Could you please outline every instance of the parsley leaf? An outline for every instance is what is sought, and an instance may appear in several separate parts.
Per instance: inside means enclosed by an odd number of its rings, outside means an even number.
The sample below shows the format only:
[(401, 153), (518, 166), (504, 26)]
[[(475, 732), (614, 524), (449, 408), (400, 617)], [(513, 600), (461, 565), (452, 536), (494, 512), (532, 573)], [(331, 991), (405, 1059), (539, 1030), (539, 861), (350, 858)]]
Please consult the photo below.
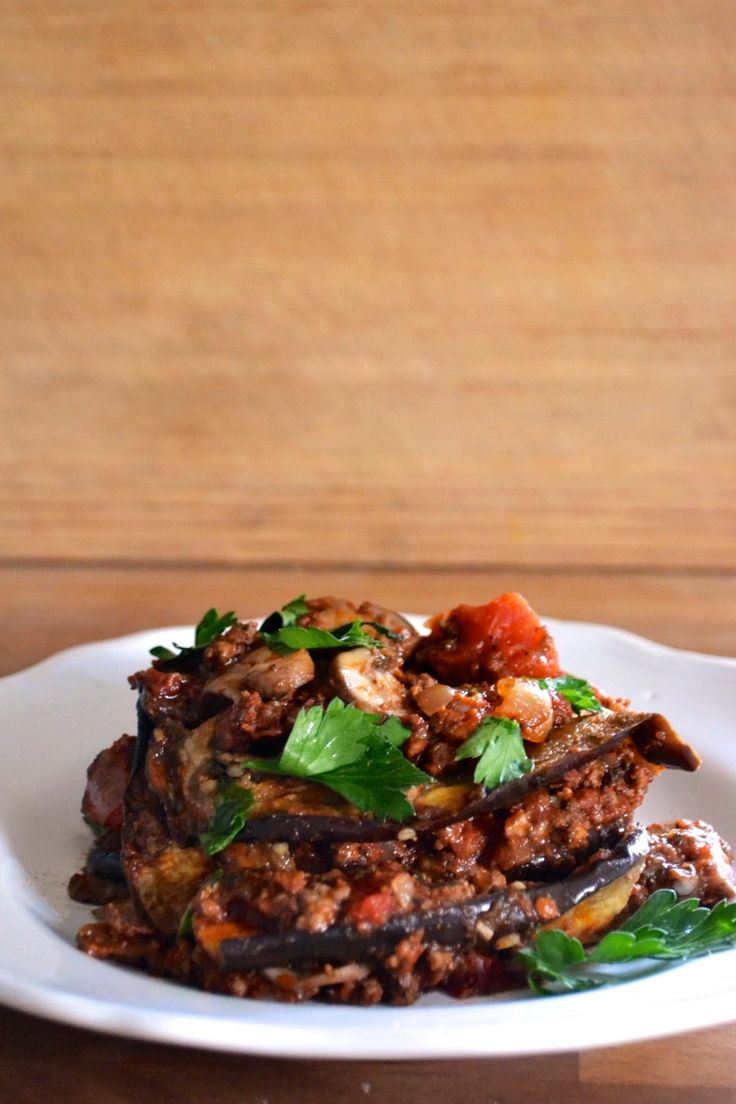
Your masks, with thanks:
[(287, 603), (281, 610), (272, 612), (262, 623), (260, 627), (261, 632), (272, 632), (284, 627), (293, 626), (299, 618), (309, 612), (309, 607), (304, 593), (296, 598)]
[(211, 608), (203, 616), (195, 628), (194, 644), (190, 646), (184, 646), (174, 643), (172, 647), (178, 649), (179, 656), (169, 648), (162, 646), (157, 646), (150, 649), (149, 653), (157, 659), (166, 661), (176, 659), (182, 656), (191, 654), (202, 649), (210, 644), (229, 627), (236, 623), (237, 618), (233, 610), (220, 615), (215, 608)]
[(186, 908), (180, 919), (177, 933), (179, 938), (188, 938), (193, 936), (193, 918), (194, 912), (191, 902)]
[(474, 781), (489, 789), (519, 777), (530, 770), (533, 764), (526, 754), (518, 722), (507, 718), (497, 717), (489, 717), (482, 721), (476, 730), (460, 747), (456, 753), (456, 760), (479, 757), (474, 774)]
[(194, 646), (196, 648), (204, 647), (210, 644), (228, 628), (234, 624), (237, 619), (233, 610), (220, 615), (215, 608), (211, 608), (204, 615), (196, 627)]
[(402, 821), (412, 818), (414, 808), (405, 795), (404, 790), (418, 784), (431, 782), (432, 778), (408, 761), (399, 750), (387, 740), (381, 744), (371, 741), (364, 756), (353, 762), (320, 775), (318, 780), (341, 795), (364, 812), (374, 812), (382, 817)]
[(283, 656), (300, 649), (331, 649), (353, 647), (381, 647), (380, 642), (372, 635), (365, 632), (363, 626), (369, 626), (382, 635), (395, 640), (400, 639), (398, 635), (379, 623), (356, 619), (331, 630), (327, 630), (312, 626), (301, 626), (297, 624), (299, 619), (310, 612), (306, 596), (302, 594), (285, 605), (281, 610), (272, 613), (261, 623), (260, 630), (267, 647)]
[(543, 689), (555, 690), (570, 703), (575, 713), (578, 714), (583, 710), (594, 712), (600, 712), (603, 708), (590, 683), (585, 680), (569, 675), (564, 675), (554, 678), (536, 680)]
[(243, 765), (248, 769), (315, 780), (336, 791), (363, 811), (399, 820), (410, 818), (415, 811), (403, 792), (411, 786), (431, 783), (433, 779), (408, 761), (399, 749), (411, 735), (396, 716), (391, 716), (384, 723), (381, 715), (366, 713), (335, 698), (324, 708), (316, 706), (300, 711), (279, 760), (246, 760)]
[(672, 963), (727, 949), (736, 946), (736, 902), (719, 901), (712, 909), (700, 906), (696, 899), (679, 900), (673, 890), (663, 889), (655, 892), (621, 928), (608, 934), (591, 950), (586, 950), (578, 940), (557, 929), (537, 932), (533, 946), (518, 953), (516, 961), (527, 971), (527, 982), (536, 993), (545, 994), (584, 990), (621, 982), (662, 970)]
[(286, 655), (303, 648), (310, 649), (332, 649), (354, 647), (381, 647), (380, 642), (373, 636), (365, 632), (363, 626), (368, 624), (386, 636), (397, 637), (390, 630), (370, 622), (364, 622), (357, 619), (329, 631), (315, 627), (291, 625), (281, 627), (272, 632), (260, 630), (268, 647), (279, 654)]
[(207, 854), (212, 855), (221, 851), (229, 845), (243, 828), (249, 811), (254, 803), (253, 794), (233, 781), (217, 794), (213, 818), (207, 830), (200, 834), (200, 843)]
[(364, 732), (378, 724), (380, 720), (379, 716), (364, 713), (335, 697), (325, 709), (317, 705), (300, 713), (280, 757), (279, 766), (283, 772), (301, 777), (319, 774), (351, 763), (365, 754), (361, 738)]

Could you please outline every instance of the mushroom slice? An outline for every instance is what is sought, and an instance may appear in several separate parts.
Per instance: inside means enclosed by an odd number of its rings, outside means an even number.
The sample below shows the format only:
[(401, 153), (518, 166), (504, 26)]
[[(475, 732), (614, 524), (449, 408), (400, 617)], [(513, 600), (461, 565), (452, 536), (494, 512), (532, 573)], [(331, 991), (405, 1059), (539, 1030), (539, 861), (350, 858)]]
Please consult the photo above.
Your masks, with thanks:
[(390, 713), (402, 716), (407, 714), (407, 691), (391, 671), (391, 659), (375, 649), (365, 648), (354, 648), (337, 653), (331, 664), (331, 679), (337, 694), (341, 699), (369, 713)]
[(224, 673), (209, 681), (204, 688), (204, 692), (222, 695), (236, 701), (240, 690), (245, 689), (258, 692), (263, 699), (288, 698), (297, 690), (313, 679), (315, 674), (314, 661), (305, 648), (283, 656), (262, 645), (251, 651), (238, 663), (227, 669)]
[(407, 619), (397, 612), (387, 609), (369, 601), (365, 601), (358, 608), (357, 614), (361, 619), (382, 625), (398, 636), (400, 640), (392, 642), (403, 657), (409, 656), (420, 640), (420, 635)]
[(309, 612), (298, 618), (297, 624), (308, 627), (314, 627), (329, 631), (353, 621), (358, 615), (355, 604), (349, 600), (330, 596), (326, 596), (308, 600)]

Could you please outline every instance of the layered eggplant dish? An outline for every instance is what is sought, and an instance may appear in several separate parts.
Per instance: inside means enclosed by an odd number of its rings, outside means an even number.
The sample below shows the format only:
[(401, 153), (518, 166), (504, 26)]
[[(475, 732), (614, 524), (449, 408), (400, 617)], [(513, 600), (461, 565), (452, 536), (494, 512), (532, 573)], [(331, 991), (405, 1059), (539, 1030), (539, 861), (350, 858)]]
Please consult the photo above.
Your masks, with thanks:
[(432, 991), (471, 998), (529, 984), (537, 992), (569, 992), (648, 973), (685, 958), (728, 948), (736, 942), (736, 910), (731, 850), (714, 828), (699, 820), (641, 826), (636, 815), (650, 785), (663, 770), (696, 771), (699, 756), (658, 713), (640, 712), (562, 667), (552, 637), (523, 597), (509, 592), (479, 607), (463, 605), (430, 619), (420, 631), (399, 614), (367, 601), (297, 597), (259, 623), (209, 610), (197, 626), (193, 644), (154, 647), (151, 665), (129, 677), (137, 696), (137, 733), (120, 737), (90, 764), (81, 810), (95, 836), (83, 870), (70, 881), (71, 897), (98, 907), (77, 935), (83, 952), (209, 991), (249, 998), (405, 1005)]

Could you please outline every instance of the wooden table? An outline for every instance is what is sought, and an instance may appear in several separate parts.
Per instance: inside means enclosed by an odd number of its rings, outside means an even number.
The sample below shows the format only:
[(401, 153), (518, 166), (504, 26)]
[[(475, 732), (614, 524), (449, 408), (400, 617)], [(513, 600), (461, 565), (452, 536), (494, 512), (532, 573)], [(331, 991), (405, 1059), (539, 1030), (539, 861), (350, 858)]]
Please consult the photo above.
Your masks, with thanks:
[[(386, 604), (429, 611), (516, 587), (546, 614), (614, 623), (679, 646), (734, 655), (736, 511), (736, 127), (736, 18), (731, 0), (544, 2), (537, 0), (269, 0), (0, 0), (0, 414), (0, 593), (4, 618), (0, 670), (10, 672), (67, 645), (157, 624), (194, 621), (208, 605), (261, 613), (302, 590), (372, 597)], [(107, 1038), (4, 1011), (0, 1015), (0, 1098), (10, 1104), (198, 1100), (244, 1104), (412, 1099), (427, 1090), (444, 1101), (480, 1102), (564, 1101), (712, 1104), (735, 1100), (736, 1028), (710, 1031), (656, 1044), (521, 1062), (307, 1064), (235, 1058)]]

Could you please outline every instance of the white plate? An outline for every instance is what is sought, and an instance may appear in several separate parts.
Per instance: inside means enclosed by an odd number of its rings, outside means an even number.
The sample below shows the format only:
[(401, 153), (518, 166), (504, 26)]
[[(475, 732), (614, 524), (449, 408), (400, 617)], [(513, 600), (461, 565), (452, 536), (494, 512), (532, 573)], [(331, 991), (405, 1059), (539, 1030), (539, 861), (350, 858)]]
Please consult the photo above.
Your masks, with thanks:
[[(66, 898), (66, 881), (81, 863), (89, 841), (78, 811), (87, 765), (95, 754), (123, 731), (134, 731), (134, 699), (125, 677), (145, 664), (150, 645), (183, 638), (186, 629), (172, 627), (72, 649), (0, 682), (2, 776), (0, 784), (0, 999), (11, 1006), (66, 1022), (130, 1036), (238, 1052), (308, 1057), (385, 1059), (515, 1055), (580, 1049), (648, 1038), (730, 1021), (736, 1008), (736, 950), (692, 962), (652, 977), (599, 991), (544, 999), (522, 994), (461, 1002), (433, 996), (410, 1008), (362, 1008), (253, 1002), (202, 993), (86, 957), (74, 948), (74, 932), (90, 911)], [(670, 771), (656, 781), (640, 818), (645, 822), (683, 817), (711, 820), (725, 837), (736, 842), (736, 744), (734, 740), (736, 661), (672, 650), (618, 630), (589, 624), (550, 621), (565, 667), (616, 694), (630, 696), (637, 708), (662, 710), (703, 755), (704, 765), (695, 776)]]

